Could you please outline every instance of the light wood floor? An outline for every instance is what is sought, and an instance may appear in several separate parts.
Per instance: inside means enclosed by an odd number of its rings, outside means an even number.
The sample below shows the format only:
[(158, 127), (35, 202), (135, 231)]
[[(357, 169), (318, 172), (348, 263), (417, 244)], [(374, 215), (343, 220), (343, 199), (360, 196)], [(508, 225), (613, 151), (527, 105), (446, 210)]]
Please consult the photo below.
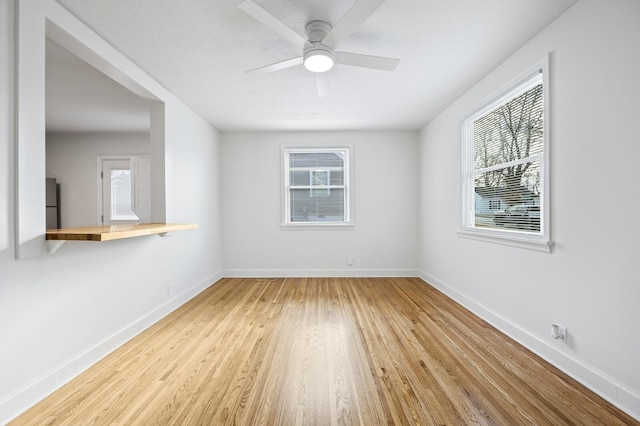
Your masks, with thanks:
[(298, 278), (294, 279), (224, 279), (122, 347), (11, 423), (17, 424), (221, 425), (225, 424), (396, 425), (410, 424), (433, 425), (491, 424), (508, 425), (627, 425), (640, 424), (418, 279), (410, 278)]

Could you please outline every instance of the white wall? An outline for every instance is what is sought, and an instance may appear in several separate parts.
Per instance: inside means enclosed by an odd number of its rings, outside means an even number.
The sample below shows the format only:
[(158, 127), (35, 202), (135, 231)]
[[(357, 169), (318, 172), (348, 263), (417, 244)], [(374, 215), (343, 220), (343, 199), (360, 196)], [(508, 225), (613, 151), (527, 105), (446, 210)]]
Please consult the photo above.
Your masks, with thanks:
[(150, 142), (148, 133), (129, 133), (99, 132), (97, 133), (75, 133), (63, 134), (59, 133), (47, 134), (46, 147), (46, 176), (56, 178), (60, 188), (60, 211), (61, 227), (65, 228), (72, 227), (97, 226), (101, 225), (98, 220), (98, 193), (97, 188), (98, 156), (113, 155), (137, 155), (150, 154)]
[(53, 255), (25, 260), (15, 260), (14, 174), (13, 1), (1, 1), (0, 7), (0, 343), (0, 424), (16, 415), (74, 376), (132, 336), (169, 312), (218, 279), (221, 272), (221, 149), (220, 136), (216, 130), (169, 94), (163, 97), (166, 108), (166, 197), (168, 221), (198, 223), (199, 229), (174, 233), (169, 239), (152, 236), (100, 243), (86, 242), (68, 242)]
[[(640, 92), (640, 2), (633, 0), (582, 0), (463, 96), (423, 129), (420, 138), (420, 268), (425, 279), (440, 288), (618, 405), (640, 418), (640, 332), (640, 279), (638, 275), (640, 228), (637, 224), (640, 201), (637, 171), (640, 148), (636, 129), (640, 111), (638, 96)], [(552, 232), (556, 244), (553, 254), (548, 254), (460, 238), (456, 235), (460, 213), (460, 120), (507, 82), (551, 50), (551, 170)], [(549, 335), (552, 322), (568, 326), (570, 339), (568, 345), (553, 341)]]
[[(640, 90), (640, 53), (636, 46), (640, 36), (640, 3), (634, 0), (583, 0), (440, 115), (418, 135), (414, 132), (246, 133), (221, 135), (168, 93), (164, 99), (167, 113), (165, 162), (167, 218), (173, 222), (197, 222), (199, 230), (175, 233), (171, 238), (148, 237), (102, 243), (67, 243), (53, 256), (17, 261), (14, 252), (14, 159), (13, 2), (0, 2), (0, 291), (0, 422), (9, 419), (202, 289), (224, 273), (228, 275), (413, 275), (419, 266), (423, 277), (638, 417), (640, 410), (640, 340), (638, 336), (640, 288), (637, 271), (639, 228), (633, 225), (640, 207), (634, 170), (640, 151), (633, 128), (640, 111), (636, 98)], [(458, 238), (459, 186), (459, 120), (509, 79), (547, 52), (552, 50), (552, 183), (554, 254), (545, 254)], [(312, 146), (353, 144), (356, 229), (349, 231), (281, 231), (280, 226), (280, 144), (304, 142)], [(548, 338), (552, 321), (568, 326), (571, 343), (565, 347)], [(348, 257), (361, 258), (361, 267), (345, 265)], [(601, 200), (580, 211), (576, 206), (593, 199)], [(521, 272), (535, 264), (535, 273)]]
[[(417, 213), (417, 132), (311, 132), (307, 133), (276, 132), (272, 133), (223, 133), (223, 243), (224, 249), (223, 268), (228, 276), (310, 275), (416, 275), (418, 262)], [(301, 144), (311, 147), (352, 145), (354, 206), (355, 230), (281, 230), (281, 144)], [(361, 265), (347, 266), (348, 257), (361, 259)]]

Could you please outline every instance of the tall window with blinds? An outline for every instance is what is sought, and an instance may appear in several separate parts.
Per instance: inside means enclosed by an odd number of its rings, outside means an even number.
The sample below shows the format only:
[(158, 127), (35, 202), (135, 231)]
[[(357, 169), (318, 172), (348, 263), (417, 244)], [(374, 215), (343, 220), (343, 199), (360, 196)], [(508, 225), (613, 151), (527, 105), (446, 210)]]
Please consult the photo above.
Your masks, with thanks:
[(528, 76), (506, 92), (471, 115), (463, 122), (463, 229), (471, 230), (493, 236), (542, 240), (546, 239), (547, 213), (547, 146), (544, 73), (542, 68)]
[(349, 186), (349, 151), (345, 148), (338, 149), (284, 149), (284, 184), (285, 188), (284, 213), (284, 224), (345, 224), (350, 221), (348, 196)]

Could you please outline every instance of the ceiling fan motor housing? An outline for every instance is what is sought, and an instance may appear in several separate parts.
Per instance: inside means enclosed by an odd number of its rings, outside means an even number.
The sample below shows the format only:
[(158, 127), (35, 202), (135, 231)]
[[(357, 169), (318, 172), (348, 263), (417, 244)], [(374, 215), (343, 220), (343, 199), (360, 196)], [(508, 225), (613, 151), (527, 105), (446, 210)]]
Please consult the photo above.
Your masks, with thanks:
[(304, 63), (306, 68), (314, 72), (325, 72), (332, 68), (334, 60), (333, 50), (321, 43), (332, 28), (331, 25), (323, 21), (312, 21), (306, 25), (305, 29), (308, 37), (309, 44), (304, 48), (303, 57)]
[(318, 20), (309, 22), (305, 27), (305, 29), (308, 39), (308, 41), (312, 43), (317, 42), (322, 42), (322, 41), (330, 31), (332, 27), (329, 23)]

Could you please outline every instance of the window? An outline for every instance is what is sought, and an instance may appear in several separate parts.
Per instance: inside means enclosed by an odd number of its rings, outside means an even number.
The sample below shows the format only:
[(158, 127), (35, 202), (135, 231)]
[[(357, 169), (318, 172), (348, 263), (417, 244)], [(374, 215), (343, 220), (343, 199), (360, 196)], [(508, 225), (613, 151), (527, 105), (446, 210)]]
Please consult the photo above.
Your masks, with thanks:
[(104, 225), (138, 223), (143, 222), (147, 224), (150, 220), (150, 156), (146, 155), (132, 156), (98, 157), (99, 177), (99, 193), (98, 220)]
[(133, 223), (140, 221), (132, 209), (131, 178), (131, 169), (129, 160), (104, 159), (102, 163), (101, 177), (102, 183), (102, 195), (103, 201), (101, 218), (104, 225), (108, 225), (122, 223)]
[(349, 152), (348, 148), (330, 149), (304, 149), (284, 148), (284, 155), (284, 216), (283, 225), (299, 225), (303, 224), (326, 225), (348, 225), (350, 221), (349, 198)]
[(137, 220), (137, 217), (131, 208), (131, 169), (116, 169), (112, 168), (110, 171), (110, 177), (108, 177), (108, 185), (110, 185), (110, 217), (112, 221), (125, 220)]
[(546, 64), (526, 76), (504, 93), (475, 112), (463, 122), (462, 137), (463, 141), (463, 198), (462, 233), (492, 239), (518, 241), (526, 243), (550, 246), (548, 232), (547, 164), (548, 160), (548, 119), (545, 88)]

